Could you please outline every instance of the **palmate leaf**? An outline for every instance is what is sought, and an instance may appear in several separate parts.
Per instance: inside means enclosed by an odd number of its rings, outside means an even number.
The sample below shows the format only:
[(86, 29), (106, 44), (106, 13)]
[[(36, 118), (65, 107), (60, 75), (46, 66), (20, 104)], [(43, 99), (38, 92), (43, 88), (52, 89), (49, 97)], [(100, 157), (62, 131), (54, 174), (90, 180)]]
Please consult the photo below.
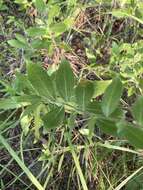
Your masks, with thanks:
[(83, 110), (85, 110), (87, 105), (89, 104), (94, 92), (94, 87), (92, 82), (86, 80), (82, 80), (78, 85), (78, 87), (77, 85), (75, 92), (76, 90), (76, 97), (77, 105)]
[(74, 88), (75, 82), (74, 75), (70, 66), (69, 62), (65, 60), (64, 59), (61, 63), (59, 68), (56, 74), (56, 88), (58, 93), (63, 100), (67, 102), (71, 101), (74, 95)]
[(114, 78), (112, 82), (107, 88), (103, 97), (102, 104), (101, 103), (102, 110), (105, 116), (107, 117), (109, 116), (114, 112), (118, 105), (122, 94), (123, 88), (121, 80), (117, 77), (115, 78)]
[(44, 127), (48, 129), (52, 129), (57, 127), (62, 124), (64, 117), (64, 108), (62, 107), (57, 107), (53, 109), (49, 112), (43, 117), (44, 125)]
[(139, 97), (135, 103), (132, 108), (132, 113), (135, 119), (138, 123), (139, 124), (143, 127), (143, 96)]
[(40, 65), (36, 64), (29, 63), (27, 66), (27, 68), (28, 78), (34, 88), (39, 96), (44, 97), (50, 99), (54, 99), (55, 95), (55, 91), (54, 87), (53, 82), (50, 77), (49, 77), (47, 73)]

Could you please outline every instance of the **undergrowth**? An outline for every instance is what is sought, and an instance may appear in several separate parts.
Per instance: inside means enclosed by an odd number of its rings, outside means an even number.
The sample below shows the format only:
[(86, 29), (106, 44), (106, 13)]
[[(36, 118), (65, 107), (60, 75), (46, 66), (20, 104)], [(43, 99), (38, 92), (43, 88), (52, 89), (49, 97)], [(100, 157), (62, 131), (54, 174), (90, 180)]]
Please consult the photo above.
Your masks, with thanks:
[(105, 1), (101, 0), (80, 1), (76, 0), (22, 0), (0, 0), (0, 99), (0, 190), (7, 190), (31, 190), (35, 189), (42, 190), (58, 190), (62, 189), (69, 190), (114, 190), (124, 189), (129, 190), (143, 190), (143, 172), (143, 155), (142, 151), (143, 145), (143, 64), (142, 60), (143, 56), (143, 2), (136, 0)]

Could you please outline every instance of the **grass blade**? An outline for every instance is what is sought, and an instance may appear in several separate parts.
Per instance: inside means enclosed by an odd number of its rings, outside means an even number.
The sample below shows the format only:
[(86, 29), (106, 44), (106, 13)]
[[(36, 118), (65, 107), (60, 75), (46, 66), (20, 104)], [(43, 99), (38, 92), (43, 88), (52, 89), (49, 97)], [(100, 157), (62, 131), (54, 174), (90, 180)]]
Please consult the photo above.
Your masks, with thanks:
[(78, 174), (80, 178), (81, 183), (83, 188), (83, 190), (88, 190), (88, 189), (84, 176), (81, 168), (80, 165), (79, 161), (76, 154), (72, 145), (69, 137), (68, 136), (67, 134), (68, 141), (72, 155), (74, 161)]
[(141, 167), (134, 172), (134, 173), (129, 176), (116, 187), (115, 190), (119, 190), (123, 188), (121, 187), (124, 187), (127, 183), (128, 182), (139, 172), (143, 169), (143, 166)]
[(37, 187), (38, 190), (44, 190), (44, 188), (42, 186), (31, 172), (20, 159), (15, 152), (7, 142), (4, 137), (0, 134), (0, 141), (7, 150), (9, 153), (17, 163), (22, 169), (25, 173), (27, 176), (31, 181), (35, 187)]

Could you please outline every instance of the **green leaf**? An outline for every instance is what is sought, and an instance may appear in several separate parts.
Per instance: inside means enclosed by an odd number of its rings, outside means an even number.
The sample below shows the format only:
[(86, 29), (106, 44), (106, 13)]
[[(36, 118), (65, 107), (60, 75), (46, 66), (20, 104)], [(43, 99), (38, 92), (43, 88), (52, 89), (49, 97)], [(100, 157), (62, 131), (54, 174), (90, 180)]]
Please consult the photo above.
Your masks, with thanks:
[(141, 97), (139, 97), (135, 103), (132, 108), (132, 113), (135, 119), (138, 123), (139, 124), (143, 127), (143, 96)]
[(33, 93), (34, 91), (32, 86), (29, 80), (28, 79), (27, 75), (25, 75), (19, 72), (16, 72), (16, 77), (13, 83), (13, 88), (14, 88), (16, 93), (26, 92), (24, 93), (26, 94)]
[(96, 57), (92, 51), (90, 50), (88, 49), (90, 48), (86, 48), (86, 55), (91, 63), (95, 63), (96, 61)]
[[(90, 102), (86, 107), (86, 111), (93, 114), (98, 115), (102, 115), (103, 116), (102, 110), (101, 107), (101, 103), (96, 101), (92, 101), (94, 102)], [(112, 118), (117, 119), (119, 120), (124, 118), (124, 113), (121, 107), (118, 107), (110, 116), (111, 120)]]
[(120, 122), (116, 124), (118, 128), (118, 132), (119, 136), (126, 138), (129, 142), (130, 144), (138, 148), (141, 148), (142, 150), (143, 146), (143, 129), (136, 127), (135, 127), (131, 124), (124, 122)]
[(69, 0), (68, 3), (68, 7), (70, 10), (72, 6), (76, 6), (77, 0)]
[(67, 26), (62, 22), (58, 23), (55, 24), (51, 25), (50, 26), (50, 30), (56, 35), (54, 36), (58, 36), (63, 33), (67, 30)]
[(34, 133), (36, 139), (34, 140), (36, 141), (37, 138), (37, 141), (40, 137), (40, 128), (41, 128), (43, 123), (41, 118), (42, 104), (38, 106), (37, 107), (34, 111)]
[(31, 46), (35, 49), (49, 49), (51, 44), (51, 41), (47, 39), (34, 39), (33, 41), (32, 39)]
[(47, 32), (46, 28), (42, 27), (41, 28), (39, 27), (29, 27), (31, 28), (27, 29), (27, 34), (31, 37), (39, 37), (47, 34)]
[(0, 101), (0, 109), (6, 110), (11, 109), (15, 109), (25, 106), (37, 103), (41, 101), (41, 98), (35, 95), (24, 95), (20, 96), (13, 96), (12, 98), (2, 99)]
[(83, 110), (85, 110), (87, 105), (89, 104), (94, 92), (94, 87), (92, 82), (85, 80), (84, 80), (80, 82), (76, 88), (76, 100), (79, 107)]
[(24, 43), (20, 41), (15, 39), (10, 39), (12, 40), (8, 40), (8, 44), (12, 46), (12, 47), (19, 48), (27, 48), (27, 44)]
[(48, 24), (51, 24), (53, 20), (53, 18), (58, 16), (60, 12), (60, 7), (56, 4), (54, 5), (50, 8), (49, 7), (48, 18)]
[(27, 115), (30, 116), (32, 115), (32, 117), (34, 113), (37, 108), (40, 104), (39, 102), (32, 104), (27, 106), (22, 113), (22, 116), (20, 117), (23, 117)]
[(45, 128), (49, 128), (50, 129), (55, 128), (62, 124), (64, 117), (64, 108), (62, 107), (59, 107), (55, 108), (46, 114), (43, 118)]
[(40, 65), (36, 64), (29, 63), (27, 66), (28, 78), (34, 88), (39, 96), (40, 96), (52, 99), (55, 97), (55, 92), (53, 84), (53, 82), (46, 72)]
[(123, 89), (122, 83), (118, 77), (117, 77), (115, 78), (114, 78), (112, 82), (107, 88), (103, 97), (102, 104), (101, 103), (102, 110), (105, 116), (107, 117), (113, 113), (117, 107), (119, 103), (122, 93)]
[(23, 95), (19, 96), (15, 96), (13, 97), (16, 101), (18, 103), (23, 103), (24, 102), (28, 104), (37, 104), (41, 102), (41, 97), (34, 95)]
[(114, 112), (110, 115), (110, 119), (111, 118), (115, 119), (120, 120), (125, 118), (125, 115), (123, 110), (121, 106), (118, 106)]
[(23, 36), (20, 34), (15, 34), (17, 40), (22, 43), (26, 45), (24, 46), (28, 46), (28, 43), (24, 36)]
[(93, 114), (97, 115), (101, 115), (102, 113), (101, 107), (101, 103), (96, 101), (92, 101), (94, 102), (90, 102), (86, 107), (86, 111)]
[(87, 122), (87, 124), (89, 132), (87, 130), (85, 131), (88, 132), (88, 137), (90, 143), (92, 140), (92, 138), (95, 134), (95, 130), (96, 124), (95, 126), (96, 121), (96, 117), (92, 116), (92, 118), (91, 116)]
[(20, 123), (25, 136), (28, 134), (30, 125), (31, 125), (32, 119), (32, 117), (30, 117), (27, 115), (25, 115), (25, 116), (21, 118)]
[(97, 119), (96, 124), (103, 132), (110, 135), (117, 136), (117, 130), (116, 123), (113, 121), (109, 119), (104, 118), (106, 119), (101, 118), (103, 119)]
[(44, 1), (45, 0), (35, 0), (35, 5), (37, 9), (40, 13), (43, 13), (46, 7), (46, 5)]
[(68, 61), (64, 60), (61, 63), (59, 68), (56, 74), (56, 88), (61, 98), (63, 98), (66, 102), (71, 101), (74, 95), (74, 89), (75, 81), (73, 72)]
[(121, 18), (129, 16), (130, 15), (126, 14), (128, 13), (122, 10), (113, 10), (112, 13), (112, 15), (116, 17)]
[(7, 110), (11, 109), (15, 109), (25, 106), (26, 106), (30, 103), (22, 102), (18, 103), (14, 98), (10, 98), (8, 99), (1, 99), (0, 102), (0, 109)]
[(142, 24), (143, 24), (143, 20), (133, 15), (132, 14), (131, 12), (127, 10), (125, 11), (121, 10), (123, 11), (119, 10), (116, 10), (111, 12), (113, 16), (120, 18), (121, 18), (125, 17), (123, 18), (127, 17), (132, 19)]
[(100, 95), (102, 95), (105, 91), (107, 87), (108, 87), (111, 82), (111, 80), (105, 80), (101, 81), (95, 81), (93, 82), (94, 86), (94, 93), (93, 97), (95, 98)]
[(0, 11), (4, 11), (8, 10), (8, 7), (2, 2), (4, 1), (0, 1)]
[(63, 22), (66, 26), (67, 30), (72, 28), (74, 24), (74, 18), (70, 17), (66, 17), (68, 18), (65, 18)]
[(76, 112), (72, 112), (67, 120), (68, 126), (71, 130), (75, 128), (76, 124), (77, 113)]
[(85, 128), (83, 128), (78, 131), (84, 136), (89, 136), (90, 130)]

